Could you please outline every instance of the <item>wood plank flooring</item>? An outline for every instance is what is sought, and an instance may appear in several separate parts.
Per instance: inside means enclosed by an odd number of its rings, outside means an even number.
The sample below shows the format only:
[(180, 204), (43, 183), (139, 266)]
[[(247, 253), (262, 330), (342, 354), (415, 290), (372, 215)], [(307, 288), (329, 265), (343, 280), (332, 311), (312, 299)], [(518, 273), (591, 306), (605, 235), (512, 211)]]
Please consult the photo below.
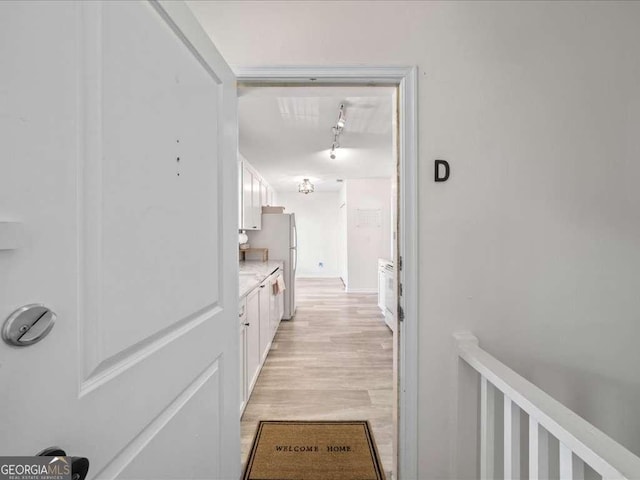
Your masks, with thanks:
[(259, 420), (370, 420), (385, 472), (392, 469), (392, 407), (393, 403), (392, 336), (377, 305), (377, 294), (346, 294), (341, 279), (296, 279), (297, 313), (292, 321), (282, 321), (242, 418), (242, 459), (245, 463)]

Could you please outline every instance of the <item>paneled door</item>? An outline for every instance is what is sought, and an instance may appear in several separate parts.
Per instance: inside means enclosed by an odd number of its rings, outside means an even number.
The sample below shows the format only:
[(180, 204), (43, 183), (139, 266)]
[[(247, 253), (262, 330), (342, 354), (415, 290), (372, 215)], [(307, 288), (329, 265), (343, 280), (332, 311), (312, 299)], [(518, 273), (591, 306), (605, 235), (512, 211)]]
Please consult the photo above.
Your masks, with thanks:
[(8, 248), (0, 249), (0, 322), (24, 304), (42, 303), (58, 316), (47, 337), (30, 346), (12, 346), (0, 341), (0, 455), (31, 455), (53, 444), (91, 461), (89, 479), (234, 479), (240, 476), (237, 242), (237, 134), (235, 77), (185, 4), (176, 1), (43, 2), (0, 2), (0, 133), (2, 146), (0, 184), (0, 221), (20, 222), (22, 235)]

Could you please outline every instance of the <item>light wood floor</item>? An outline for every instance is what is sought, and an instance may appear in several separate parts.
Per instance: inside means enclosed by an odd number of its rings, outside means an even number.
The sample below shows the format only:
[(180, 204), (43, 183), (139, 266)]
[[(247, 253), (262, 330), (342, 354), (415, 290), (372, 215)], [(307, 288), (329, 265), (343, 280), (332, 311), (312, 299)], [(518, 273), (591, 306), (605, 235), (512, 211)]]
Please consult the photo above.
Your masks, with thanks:
[(375, 294), (347, 294), (340, 279), (297, 279), (297, 314), (291, 321), (282, 321), (242, 418), (242, 458), (245, 463), (259, 420), (370, 420), (384, 469), (388, 472), (392, 469), (392, 334), (384, 323)]

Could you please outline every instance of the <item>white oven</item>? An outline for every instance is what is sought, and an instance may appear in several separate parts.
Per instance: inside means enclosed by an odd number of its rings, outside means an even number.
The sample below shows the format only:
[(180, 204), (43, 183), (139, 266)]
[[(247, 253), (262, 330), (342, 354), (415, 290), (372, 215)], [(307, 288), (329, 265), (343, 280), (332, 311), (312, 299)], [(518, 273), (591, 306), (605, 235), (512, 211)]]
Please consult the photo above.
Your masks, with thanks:
[(384, 265), (385, 272), (384, 270), (384, 312), (385, 322), (390, 329), (394, 330), (396, 303), (395, 271), (393, 263), (389, 262)]

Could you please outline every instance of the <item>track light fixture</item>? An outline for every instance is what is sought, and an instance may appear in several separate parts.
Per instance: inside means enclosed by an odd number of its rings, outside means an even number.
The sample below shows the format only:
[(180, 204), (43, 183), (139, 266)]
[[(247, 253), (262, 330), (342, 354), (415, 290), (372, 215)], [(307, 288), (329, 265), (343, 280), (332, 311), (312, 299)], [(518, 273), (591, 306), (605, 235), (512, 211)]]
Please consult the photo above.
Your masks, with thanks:
[[(331, 149), (330, 156), (331, 159), (336, 159), (335, 150), (340, 147), (339, 140), (339, 135), (338, 133), (334, 131), (334, 137)], [(335, 126), (334, 129), (335, 131)]]
[(336, 157), (335, 150), (340, 147), (339, 141), (339, 137), (342, 133), (346, 123), (345, 108), (345, 104), (340, 104), (339, 109), (339, 113), (338, 118), (336, 124), (332, 127), (333, 139), (332, 145), (330, 153), (330, 158), (335, 159)]
[(314, 191), (314, 186), (310, 181), (309, 179), (304, 179), (302, 183), (300, 185), (299, 183), (298, 191), (301, 193), (307, 194), (315, 192)]
[(346, 123), (346, 120), (344, 112), (344, 104), (341, 104), (339, 108), (339, 115), (336, 126), (337, 126), (340, 130), (344, 128)]

